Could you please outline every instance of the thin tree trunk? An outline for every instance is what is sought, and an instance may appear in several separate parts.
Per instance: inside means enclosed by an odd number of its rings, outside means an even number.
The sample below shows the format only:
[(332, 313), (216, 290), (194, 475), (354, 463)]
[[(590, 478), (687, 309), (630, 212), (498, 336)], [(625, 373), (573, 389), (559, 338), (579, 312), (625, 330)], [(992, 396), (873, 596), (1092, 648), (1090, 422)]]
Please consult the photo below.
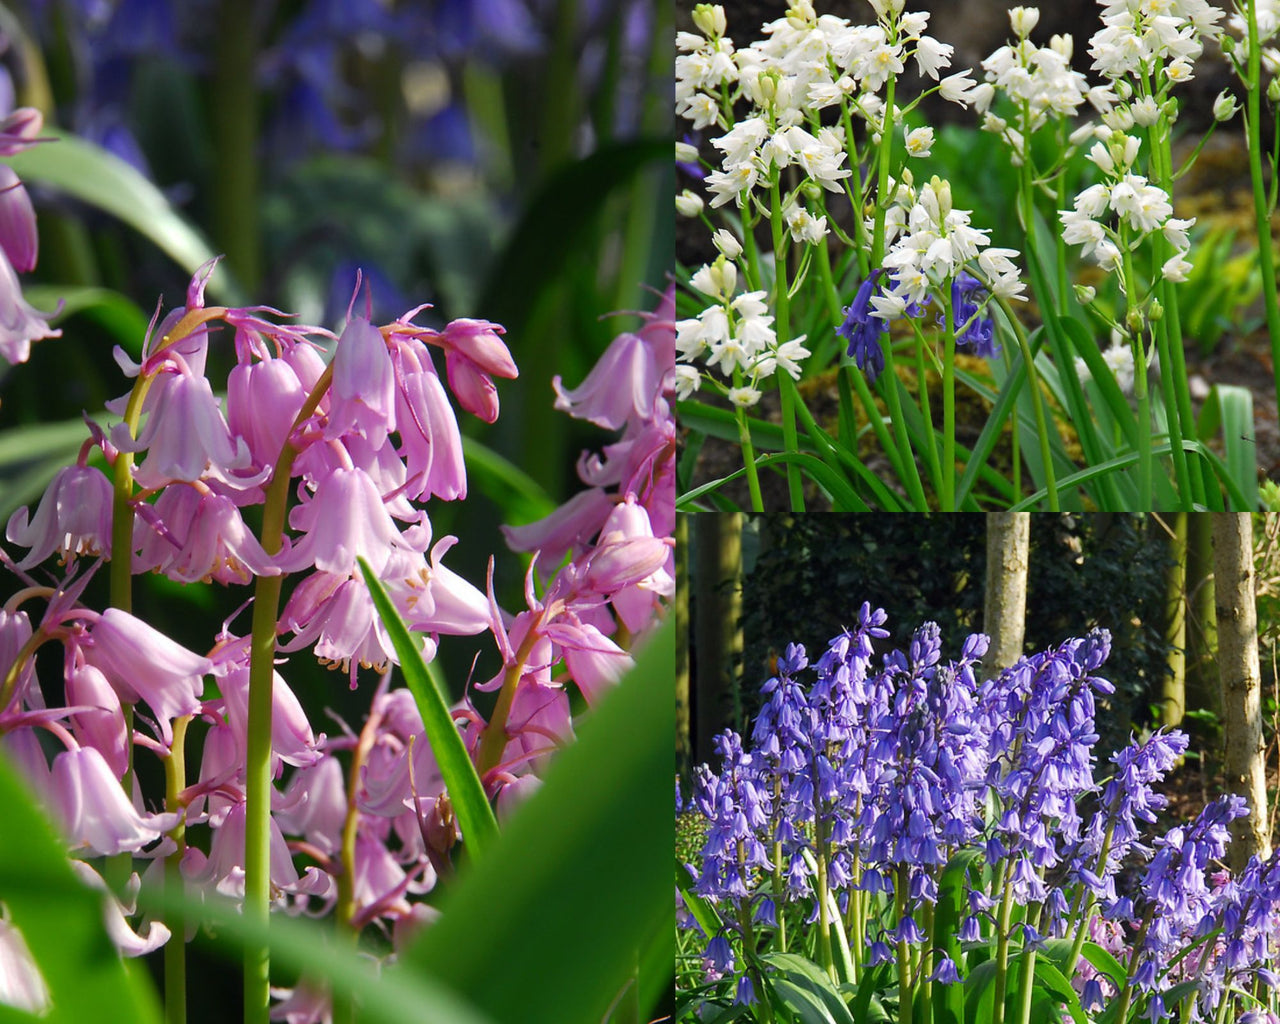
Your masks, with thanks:
[(992, 638), (984, 663), (987, 672), (993, 674), (1016, 663), (1022, 654), (1025, 631), (1027, 583), (1029, 556), (1030, 513), (986, 512), (987, 544), (986, 584), (984, 602), (984, 631)]
[(1228, 788), (1248, 800), (1250, 813), (1232, 823), (1231, 865), (1236, 870), (1242, 869), (1251, 855), (1269, 856), (1271, 847), (1267, 819), (1267, 802), (1261, 706), (1261, 690), (1253, 568), (1252, 519), (1250, 513), (1213, 513), (1214, 572), (1219, 649), (1219, 669), (1224, 701), (1226, 744), (1226, 779)]
[(676, 632), (676, 732), (675, 743), (676, 771), (683, 780), (688, 780), (692, 764), (692, 732), (689, 651), (690, 645), (688, 558), (689, 516), (681, 515), (676, 518), (675, 530), (676, 588), (674, 615)]
[(693, 611), (695, 636), (694, 713), (696, 717), (694, 759), (696, 763), (712, 760), (714, 735), (736, 722), (735, 661), (741, 650), (741, 515), (736, 513), (700, 513), (693, 517), (692, 531), (695, 535), (694, 607)]
[(1208, 513), (1194, 513), (1188, 516), (1187, 613), (1187, 650), (1186, 683), (1188, 706), (1214, 713), (1216, 725), (1207, 729), (1212, 748), (1217, 750), (1223, 711), (1221, 684), (1217, 670), (1217, 624), (1214, 597), (1213, 573), (1212, 515)]
[(1188, 513), (1179, 511), (1174, 518), (1172, 535), (1169, 539), (1169, 564), (1166, 574), (1166, 607), (1165, 640), (1167, 645), (1166, 668), (1162, 689), (1161, 724), (1168, 727), (1175, 727), (1181, 724), (1187, 707), (1185, 678), (1186, 656), (1186, 583), (1188, 528)]

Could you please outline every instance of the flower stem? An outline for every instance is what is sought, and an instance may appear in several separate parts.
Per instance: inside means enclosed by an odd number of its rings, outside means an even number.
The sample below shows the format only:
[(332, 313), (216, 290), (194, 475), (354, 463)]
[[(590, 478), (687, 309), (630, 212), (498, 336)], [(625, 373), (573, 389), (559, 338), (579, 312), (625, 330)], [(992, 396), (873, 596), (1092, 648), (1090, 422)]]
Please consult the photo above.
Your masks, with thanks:
[[(775, 337), (779, 348), (790, 340), (789, 284), (787, 270), (789, 238), (782, 221), (780, 186), (780, 169), (774, 166), (770, 183), (770, 216), (775, 266)], [(781, 414), (784, 448), (789, 454), (798, 451), (798, 436), (793, 395), (789, 388), (781, 387)], [(803, 483), (798, 465), (789, 461), (785, 467), (791, 511), (804, 512)]]
[[(897, 957), (899, 1000), (899, 1024), (913, 1024), (913, 982), (911, 970), (911, 955), (910, 946), (905, 937), (900, 937), (897, 942)], [(906, 911), (906, 901), (908, 882), (908, 870), (906, 865), (900, 864), (897, 868), (894, 889), (896, 923), (901, 923)]]
[(994, 994), (992, 1024), (1004, 1024), (1005, 998), (1007, 987), (1008, 957), (1008, 943), (1013, 890), (1012, 883), (1007, 870), (997, 924), (996, 975), (994, 981)]
[[(166, 1024), (185, 1024), (187, 995), (185, 951), (185, 915), (176, 902), (169, 904), (164, 920), (172, 935), (164, 950), (164, 996)], [(184, 810), (179, 796), (186, 785), (185, 758), (185, 735), (192, 716), (182, 716), (173, 721), (173, 736), (169, 756), (165, 761), (166, 791), (166, 811), (181, 814)], [(180, 867), (186, 848), (185, 837), (185, 820), (181, 820), (168, 834), (176, 842), (176, 849), (164, 860), (165, 888), (181, 895), (184, 885)]]
[[(757, 466), (755, 460), (754, 447), (752, 443), (745, 410), (740, 406), (735, 406), (735, 411), (744, 463), (753, 512), (764, 512)], [(741, 387), (741, 369), (735, 366), (733, 373), (734, 387)]]
[[(1027, 372), (1027, 379), (1037, 426), (1041, 457), (1044, 467), (1049, 508), (1053, 512), (1061, 511), (1052, 456), (1052, 450), (1049, 439), (1049, 431), (1042, 393), (1029, 340), (1021, 323), (1007, 300), (1000, 298), (999, 303), (1004, 311), (1018, 343)], [(1012, 432), (1016, 438), (1017, 433), (1016, 414), (1015, 408)]]
[(1248, 35), (1248, 53), (1246, 111), (1247, 146), (1251, 180), (1254, 196), (1254, 208), (1258, 247), (1258, 257), (1262, 280), (1262, 292), (1271, 344), (1273, 366), (1277, 368), (1276, 377), (1277, 400), (1280, 401), (1280, 298), (1277, 293), (1269, 206), (1270, 202), (1263, 176), (1261, 157), (1263, 143), (1260, 122), (1262, 92), (1257, 7), (1256, 0), (1246, 0), (1245, 17)]
[(489, 723), (485, 726), (476, 757), (477, 771), (481, 779), (499, 763), (507, 743), (506, 724), (519, 681), (523, 674), (525, 665), (540, 635), (537, 629), (546, 613), (545, 607), (535, 621), (531, 623), (525, 636), (515, 654), (512, 663), (506, 668), (503, 683)]
[(954, 317), (950, 283), (946, 282), (943, 288), (943, 300), (945, 320), (944, 332), (943, 391), (943, 437), (941, 510), (946, 511), (956, 511), (955, 502), (955, 369), (956, 341)]
[[(278, 614), (283, 579), (282, 575), (257, 577), (252, 617), (246, 758), (245, 886), (244, 913), (246, 920), (266, 927), (270, 903), (271, 739), (273, 678)], [(265, 495), (260, 542), (267, 555), (278, 554), (283, 542), (291, 469), (298, 450), (286, 439)], [(269, 1000), (269, 948), (264, 942), (248, 941), (244, 950), (244, 1024), (268, 1024)], [(332, 363), (317, 380), (294, 421), (290, 434), (312, 415), (333, 379)]]

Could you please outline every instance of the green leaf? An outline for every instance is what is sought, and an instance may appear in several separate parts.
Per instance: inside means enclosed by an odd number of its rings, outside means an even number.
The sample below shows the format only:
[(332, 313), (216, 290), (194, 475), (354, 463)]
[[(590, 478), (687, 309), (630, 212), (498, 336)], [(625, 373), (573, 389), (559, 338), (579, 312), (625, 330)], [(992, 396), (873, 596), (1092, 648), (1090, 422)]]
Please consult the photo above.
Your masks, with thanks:
[[(101, 147), (85, 139), (46, 127), (43, 134), (57, 141), (40, 144), (7, 159), (20, 178), (49, 185), (117, 217), (152, 241), (189, 273), (216, 255), (200, 232), (178, 213), (156, 186), (132, 166)], [(237, 290), (224, 267), (209, 281), (208, 294), (237, 302)]]
[(677, 859), (675, 863), (675, 876), (677, 889), (681, 893), (686, 907), (692, 915), (708, 939), (718, 934), (725, 927), (717, 912), (711, 903), (696, 893), (693, 888), (693, 880), (684, 864)]
[(824, 970), (811, 960), (793, 953), (772, 953), (764, 956), (763, 960), (776, 970), (781, 978), (774, 977), (774, 985), (780, 987), (784, 979), (793, 987), (791, 991), (806, 993), (818, 1003), (824, 1015), (820, 1019), (831, 1024), (854, 1024), (854, 1020), (839, 991)]
[(375, 605), (393, 643), (407, 684), (413, 695), (424, 724), (425, 731), (460, 825), (463, 837), (473, 860), (482, 859), (496, 839), (497, 825), (484, 789), (451, 714), (444, 694), (429, 674), (420, 649), (394, 607), (381, 583), (361, 557), (360, 566)]
[(473, 438), (464, 435), (462, 439), (463, 449), (469, 479), (505, 511), (508, 521), (515, 523), (528, 523), (549, 515), (557, 506), (541, 485), (516, 465), (492, 449)]
[(20, 931), (48, 987), (53, 1008), (41, 1020), (78, 1024), (85, 1021), (159, 1023), (160, 1011), (154, 991), (141, 973), (127, 971), (103, 925), (103, 895), (82, 885), (71, 869), (63, 843), (30, 798), (31, 787), (0, 757), (0, 804), (5, 810), (4, 828), (0, 828), (0, 903), (4, 904), (13, 925)]
[[(947, 956), (960, 967), (963, 961), (958, 935), (967, 904), (966, 896), (968, 871), (971, 865), (980, 862), (980, 853), (975, 850), (964, 850), (951, 857), (939, 880), (933, 927), (933, 947), (939, 952)], [(933, 1019), (937, 1024), (964, 1024), (964, 991), (962, 983), (947, 985), (936, 982), (931, 986)]]
[(578, 740), (555, 756), (542, 786), (505, 824), (497, 846), (441, 899), (441, 915), (386, 973), (419, 970), (447, 982), (502, 1024), (597, 1024), (634, 971), (637, 949), (671, 918), (674, 829), (670, 789), (672, 770), (674, 629), (670, 622), (646, 640), (635, 667), (581, 722)]
[(665, 140), (645, 139), (599, 145), (589, 156), (569, 164), (554, 174), (528, 203), (526, 211), (491, 274), (479, 306), (486, 316), (509, 325), (524, 323), (539, 293), (562, 277), (570, 255), (580, 250), (607, 198), (651, 163), (671, 160), (670, 142)]
[(890, 985), (893, 981), (890, 965), (882, 963), (864, 971), (856, 989), (851, 1009), (854, 1019), (860, 1022), (869, 1020), (870, 1007), (875, 996)]
[(1200, 440), (1207, 441), (1221, 428), (1227, 472), (1245, 497), (1247, 504), (1241, 511), (1252, 511), (1258, 507), (1257, 459), (1256, 429), (1254, 423), (1252, 394), (1245, 388), (1231, 385), (1215, 384), (1211, 390), (1209, 399), (1201, 410), (1197, 430)]
[(139, 358), (149, 323), (149, 317), (131, 300), (124, 295), (111, 289), (91, 286), (69, 286), (33, 283), (23, 286), (24, 298), (38, 309), (52, 311), (61, 307), (59, 314), (50, 321), (56, 325), (72, 315), (84, 315), (94, 320), (118, 341), (134, 359)]

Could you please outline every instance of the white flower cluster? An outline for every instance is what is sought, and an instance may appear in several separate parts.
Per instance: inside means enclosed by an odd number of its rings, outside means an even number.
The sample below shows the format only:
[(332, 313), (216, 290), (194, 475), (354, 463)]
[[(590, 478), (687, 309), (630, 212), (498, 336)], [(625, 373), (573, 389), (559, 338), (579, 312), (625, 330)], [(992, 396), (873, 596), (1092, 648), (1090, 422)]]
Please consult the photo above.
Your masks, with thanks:
[[(1187, 232), (1195, 220), (1174, 218), (1169, 195), (1133, 170), (1140, 148), (1140, 140), (1120, 132), (1112, 132), (1107, 141), (1096, 141), (1088, 157), (1104, 173), (1105, 181), (1088, 187), (1074, 198), (1074, 210), (1058, 212), (1067, 244), (1081, 245), (1083, 255), (1090, 256), (1105, 270), (1116, 272), (1122, 268), (1124, 248), (1134, 249), (1149, 235), (1159, 230), (1174, 251), (1161, 268), (1162, 277), (1172, 281), (1184, 281), (1192, 265), (1185, 258), (1190, 247)], [(1111, 227), (1112, 215), (1119, 221), (1117, 227)]]
[(1093, 68), (1112, 80), (1130, 76), (1136, 79), (1154, 76), (1156, 90), (1161, 91), (1170, 85), (1189, 81), (1194, 76), (1193, 65), (1203, 51), (1203, 36), (1215, 38), (1221, 34), (1220, 22), (1225, 12), (1204, 0), (1112, 0), (1104, 3), (1101, 15), (1103, 27), (1092, 37), (1089, 52), (1094, 59)]
[[(1039, 20), (1038, 8), (1016, 7), (1009, 11), (1011, 24), (1017, 40), (999, 48), (982, 62), (985, 80), (972, 91), (973, 107), (984, 115), (983, 128), (1002, 137), (1010, 146), (1017, 160), (1027, 159), (1027, 138), (1046, 124), (1050, 117), (1073, 118), (1087, 98), (1099, 113), (1105, 113), (1116, 98), (1109, 86), (1089, 88), (1084, 76), (1070, 67), (1074, 41), (1070, 35), (1054, 35), (1047, 46), (1038, 47), (1027, 38)], [(989, 109), (997, 93), (1006, 95), (1014, 107), (1016, 128)], [(1086, 124), (1072, 133), (1071, 142), (1073, 146), (1089, 134), (1092, 125)]]
[[(725, 253), (713, 263), (702, 267), (691, 279), (691, 286), (714, 301), (696, 317), (677, 322), (676, 344), (679, 364), (676, 368), (676, 389), (679, 400), (687, 399), (701, 385), (701, 375), (694, 363), (705, 363), (731, 380), (749, 379), (749, 384), (741, 384), (726, 390), (730, 398), (738, 406), (748, 407), (759, 401), (761, 393), (756, 385), (781, 369), (798, 380), (802, 371), (798, 361), (811, 354), (803, 344), (805, 335), (779, 345), (763, 290), (735, 295), (738, 280), (737, 267)], [(717, 242), (724, 249), (729, 241), (718, 237)]]
[(716, 7), (707, 15), (700, 10), (694, 19), (703, 33), (678, 32), (676, 41), (678, 54), (675, 64), (677, 113), (692, 122), (695, 129), (707, 128), (719, 120), (721, 113), (716, 95), (724, 85), (732, 85), (738, 78), (737, 66), (734, 61), (734, 43), (725, 34), (726, 24), (723, 9)]
[(956, 277), (963, 268), (971, 271), (974, 260), (985, 279), (984, 284), (993, 296), (1009, 299), (1023, 299), (1025, 286), (1011, 257), (1019, 255), (1016, 250), (987, 247), (989, 231), (971, 226), (971, 212), (952, 208), (950, 184), (936, 177), (917, 190), (906, 177), (896, 186), (895, 201), (886, 218), (886, 241), (890, 244), (883, 261), (894, 282), (891, 288), (870, 300), (874, 316), (890, 321), (904, 315), (908, 307), (923, 303), (930, 290)]
[(830, 191), (841, 191), (839, 181), (853, 173), (841, 165), (846, 157), (842, 135), (829, 128), (821, 128), (815, 136), (796, 124), (772, 132), (763, 116), (755, 116), (740, 122), (724, 136), (712, 140), (712, 145), (723, 152), (722, 171), (708, 173), (706, 179), (707, 187), (714, 196), (710, 204), (714, 209), (733, 200), (740, 208), (763, 176), (767, 179), (774, 167), (783, 168), (794, 165), (800, 167), (808, 178)]
[[(1280, 76), (1280, 48), (1273, 43), (1280, 34), (1280, 0), (1255, 0), (1257, 26), (1261, 65), (1270, 76)], [(1232, 14), (1228, 21), (1228, 26), (1239, 38), (1242, 45), (1232, 48), (1230, 56), (1236, 63), (1238, 71), (1243, 75), (1248, 56), (1248, 31), (1244, 16), (1240, 12), (1237, 4), (1237, 13)], [(1273, 103), (1277, 98), (1269, 92)], [(1272, 85), (1272, 93), (1278, 87)]]

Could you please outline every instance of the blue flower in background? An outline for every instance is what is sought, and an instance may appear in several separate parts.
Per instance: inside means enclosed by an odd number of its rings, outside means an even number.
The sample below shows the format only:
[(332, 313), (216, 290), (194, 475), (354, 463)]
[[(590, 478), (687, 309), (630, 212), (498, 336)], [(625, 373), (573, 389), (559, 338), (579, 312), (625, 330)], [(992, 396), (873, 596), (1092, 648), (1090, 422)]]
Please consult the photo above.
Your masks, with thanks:
[(982, 282), (962, 270), (953, 280), (951, 294), (954, 324), (958, 332), (956, 344), (972, 348), (979, 357), (991, 358), (998, 354), (999, 346), (994, 343), (994, 326), (992, 318), (977, 316), (981, 302), (987, 294)]
[(867, 377), (869, 383), (874, 383), (885, 367), (885, 358), (880, 339), (889, 331), (887, 322), (871, 315), (870, 300), (877, 292), (879, 279), (885, 272), (881, 269), (877, 269), (861, 283), (851, 304), (844, 309), (845, 320), (835, 333), (848, 340), (847, 355), (855, 359), (857, 365)]

